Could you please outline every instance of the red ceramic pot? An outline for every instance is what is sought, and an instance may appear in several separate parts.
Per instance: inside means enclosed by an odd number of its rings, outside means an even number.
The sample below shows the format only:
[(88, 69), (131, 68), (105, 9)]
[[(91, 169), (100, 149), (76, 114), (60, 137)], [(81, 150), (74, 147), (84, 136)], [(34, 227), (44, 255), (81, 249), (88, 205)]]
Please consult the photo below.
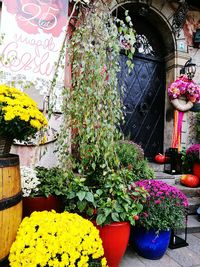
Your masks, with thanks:
[(62, 202), (59, 197), (53, 196), (46, 197), (40, 196), (36, 196), (38, 197), (24, 197), (23, 200), (23, 217), (28, 216), (30, 216), (31, 213), (35, 211), (45, 211), (43, 210), (51, 211), (52, 209), (56, 211), (57, 212), (61, 212), (63, 211), (63, 207)]
[(195, 162), (193, 165), (192, 169), (192, 173), (196, 176), (200, 178), (200, 163), (199, 162)]
[(104, 254), (107, 260), (108, 266), (111, 267), (119, 267), (120, 262), (126, 250), (128, 244), (130, 233), (130, 223), (126, 222), (118, 222), (114, 223), (109, 224), (111, 225), (106, 225), (102, 227), (101, 226), (97, 226), (95, 222), (94, 224), (97, 228), (99, 230), (101, 239), (102, 239), (104, 251)]

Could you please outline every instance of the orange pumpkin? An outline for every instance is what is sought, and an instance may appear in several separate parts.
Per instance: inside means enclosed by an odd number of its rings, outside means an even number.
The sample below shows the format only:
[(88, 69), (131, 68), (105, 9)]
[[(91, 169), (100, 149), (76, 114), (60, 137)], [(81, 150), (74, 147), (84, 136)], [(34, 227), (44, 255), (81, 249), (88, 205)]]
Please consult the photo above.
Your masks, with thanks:
[(200, 181), (200, 180), (196, 175), (188, 174), (183, 174), (181, 177), (180, 182), (183, 186), (184, 185), (188, 187), (192, 187), (193, 188), (198, 186)]

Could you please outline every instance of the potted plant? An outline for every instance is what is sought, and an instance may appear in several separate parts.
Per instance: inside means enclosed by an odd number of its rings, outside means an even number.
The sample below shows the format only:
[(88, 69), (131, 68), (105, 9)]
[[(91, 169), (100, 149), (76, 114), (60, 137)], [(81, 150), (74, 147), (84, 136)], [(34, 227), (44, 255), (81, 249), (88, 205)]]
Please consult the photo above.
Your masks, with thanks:
[(128, 170), (114, 171), (113, 171), (103, 176), (98, 176), (98, 184), (91, 183), (91, 177), (86, 175), (84, 176), (76, 175), (72, 173), (68, 179), (68, 183), (66, 192), (64, 198), (65, 209), (72, 212), (75, 212), (91, 220), (96, 225), (100, 232), (100, 235), (102, 239), (106, 258), (107, 258), (109, 266), (113, 267), (118, 265), (126, 249), (128, 243), (130, 232), (130, 223), (134, 225), (139, 213), (142, 211), (143, 203), (146, 198), (146, 191), (138, 186), (137, 188), (137, 192), (132, 193), (129, 189), (130, 178), (132, 182), (132, 176)]
[(13, 140), (16, 139), (20, 141), (24, 141), (33, 136), (40, 130), (47, 126), (47, 121), (45, 117), (39, 110), (36, 103), (26, 94), (22, 92), (18, 89), (4, 85), (0, 85), (0, 126), (1, 124), (0, 131), (0, 155), (9, 153)]
[(131, 141), (125, 140), (116, 143), (116, 147), (117, 155), (119, 159), (121, 169), (122, 168), (128, 168), (128, 169), (132, 175), (132, 178), (134, 181), (148, 179), (153, 179), (155, 178), (155, 174), (153, 169), (149, 166), (148, 161), (144, 158), (144, 154), (143, 150), (140, 146), (133, 142)]
[(187, 149), (183, 158), (184, 164), (187, 168), (188, 171), (192, 171), (193, 174), (199, 177), (200, 177), (200, 144), (193, 144)]
[(122, 120), (123, 110), (119, 92), (117, 74), (120, 68), (118, 63), (120, 55), (120, 51), (122, 47), (120, 41), (123, 37), (124, 43), (129, 43), (129, 50), (125, 51), (127, 55), (127, 65), (132, 66), (132, 59), (134, 51), (135, 36), (131, 20), (126, 11), (126, 22), (120, 20), (112, 17), (106, 5), (99, 5), (98, 0), (91, 4), (89, 9), (85, 9), (79, 16), (78, 24), (68, 44), (68, 51), (70, 51), (72, 68), (72, 87), (65, 89), (64, 94), (63, 111), (64, 117), (63, 124), (59, 138), (59, 146), (60, 158), (63, 168), (67, 168), (67, 188), (65, 196), (65, 209), (71, 211), (80, 213), (93, 221), (100, 231), (100, 235), (103, 240), (103, 244), (109, 267), (117, 267), (125, 251), (129, 239), (130, 229), (130, 223), (135, 224), (135, 217), (142, 209), (142, 202), (146, 196), (145, 190), (138, 188), (138, 192), (134, 194), (135, 201), (133, 202), (132, 194), (128, 190), (131, 176), (129, 170), (121, 170), (119, 159), (117, 155), (115, 143), (122, 137), (118, 126)]
[(22, 194), (23, 192), (23, 217), (28, 216), (34, 211), (38, 211), (47, 210), (49, 211), (53, 209), (60, 213), (63, 209), (61, 197), (64, 193), (65, 188), (66, 184), (66, 179), (61, 169), (57, 167), (50, 168), (48, 169), (44, 167), (36, 167), (34, 168), (23, 166), (21, 168)]
[(10, 266), (20, 266), (24, 267), (29, 266), (86, 266), (90, 267), (94, 266), (99, 267), (108, 267), (105, 259), (103, 256), (103, 250), (102, 243), (97, 230), (90, 221), (87, 220), (76, 214), (72, 214), (65, 212), (60, 214), (53, 212), (44, 211), (42, 212), (34, 212), (31, 216), (24, 219), (20, 225), (16, 239), (11, 248), (9, 258)]
[[(136, 182), (136, 186), (139, 186), (143, 188), (147, 191), (149, 195), (146, 201), (143, 205), (143, 210), (139, 217), (139, 219), (136, 224), (136, 227), (133, 227), (132, 237), (131, 239), (138, 253), (142, 256), (149, 259), (157, 259), (161, 258), (164, 254), (169, 244), (170, 239), (171, 229), (175, 229), (180, 228), (185, 226), (185, 222), (186, 208), (188, 206), (188, 202), (186, 196), (180, 191), (174, 187), (169, 185), (164, 182), (155, 180), (145, 180)], [(134, 184), (131, 189), (132, 193), (136, 191), (137, 193), (137, 189)]]

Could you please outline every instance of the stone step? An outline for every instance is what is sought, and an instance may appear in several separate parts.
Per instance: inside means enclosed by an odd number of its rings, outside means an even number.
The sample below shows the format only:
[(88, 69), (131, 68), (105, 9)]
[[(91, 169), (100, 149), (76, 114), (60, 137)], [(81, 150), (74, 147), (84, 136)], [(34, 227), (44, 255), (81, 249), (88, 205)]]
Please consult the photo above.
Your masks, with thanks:
[(188, 208), (188, 213), (191, 214), (197, 214), (197, 210), (199, 206), (200, 208), (200, 197), (190, 197), (192, 198), (188, 198), (189, 207)]
[(153, 162), (149, 162), (149, 166), (156, 172), (164, 172), (164, 164), (160, 164)]
[(193, 188), (187, 187), (183, 185), (180, 184), (180, 181), (181, 175), (172, 175), (160, 172), (155, 172), (156, 179), (165, 182), (170, 185), (174, 186), (185, 194), (188, 198), (195, 197), (200, 197), (200, 187)]
[(188, 198), (195, 197), (200, 197), (200, 187), (194, 188), (187, 187), (179, 184), (174, 184), (174, 186), (185, 194)]
[(177, 181), (178, 184), (178, 180), (179, 182), (182, 175), (180, 174), (170, 174), (158, 171), (155, 171), (155, 175), (156, 179), (162, 180), (169, 179), (176, 181)]
[[(199, 233), (200, 231), (200, 222), (198, 220), (198, 215), (188, 215), (187, 231), (187, 233)], [(185, 232), (185, 229), (179, 229), (175, 232), (178, 234), (181, 234)]]

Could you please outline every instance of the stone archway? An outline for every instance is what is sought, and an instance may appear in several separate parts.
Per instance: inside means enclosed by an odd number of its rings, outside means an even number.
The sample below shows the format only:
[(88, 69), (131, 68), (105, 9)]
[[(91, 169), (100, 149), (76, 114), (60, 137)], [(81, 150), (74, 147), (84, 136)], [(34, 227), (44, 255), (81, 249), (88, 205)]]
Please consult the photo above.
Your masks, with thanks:
[[(144, 18), (150, 23), (155, 26), (163, 42), (163, 58), (165, 66), (165, 85), (163, 89), (165, 92), (165, 100), (164, 123), (164, 129), (163, 148), (163, 152), (167, 148), (171, 146), (171, 138), (173, 126), (173, 110), (174, 110), (169, 101), (165, 90), (171, 82), (173, 82), (178, 75), (179, 75), (179, 71), (189, 57), (188, 53), (180, 51), (177, 46), (179, 41), (174, 34), (171, 27), (174, 13), (176, 9), (171, 5), (169, 1), (162, 1), (152, 0), (151, 5), (147, 5), (147, 1), (137, 1), (133, 0), (126, 1), (120, 0), (116, 1), (114, 0), (110, 5), (111, 11), (120, 14), (120, 10), (124, 10), (122, 9), (125, 8), (130, 10), (130, 14), (134, 19), (134, 14), (138, 12), (143, 8), (144, 13), (142, 14)], [(181, 38), (184, 39), (183, 33), (181, 31)], [(183, 139), (186, 139), (186, 135), (183, 134)]]

